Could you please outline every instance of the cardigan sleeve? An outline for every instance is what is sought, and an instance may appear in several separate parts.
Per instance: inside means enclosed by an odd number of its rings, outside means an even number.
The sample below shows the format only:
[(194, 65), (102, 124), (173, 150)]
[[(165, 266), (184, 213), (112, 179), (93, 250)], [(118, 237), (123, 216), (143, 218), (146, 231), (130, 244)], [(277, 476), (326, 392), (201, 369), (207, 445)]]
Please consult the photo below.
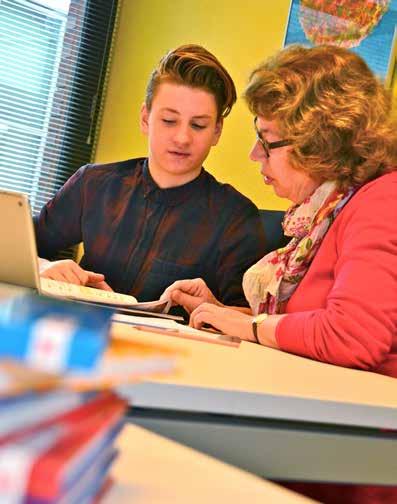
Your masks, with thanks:
[[(281, 319), (276, 329), (276, 337), (279, 347), (285, 351), (336, 365), (371, 370), (379, 366), (389, 354), (397, 325), (397, 177), (393, 177), (390, 182), (379, 186), (369, 184), (362, 189), (341, 212), (333, 226), (337, 226), (336, 237), (337, 259), (333, 269), (334, 281), (325, 303), (325, 307), (303, 312), (290, 313)], [(316, 285), (310, 285), (310, 289), (316, 289)]]

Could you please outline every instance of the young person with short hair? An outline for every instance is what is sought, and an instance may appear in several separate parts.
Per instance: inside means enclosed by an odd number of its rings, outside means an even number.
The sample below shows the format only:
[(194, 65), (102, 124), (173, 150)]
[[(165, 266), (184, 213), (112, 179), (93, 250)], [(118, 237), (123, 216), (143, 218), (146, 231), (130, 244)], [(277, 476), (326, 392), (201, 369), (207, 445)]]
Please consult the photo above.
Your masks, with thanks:
[(48, 278), (131, 294), (144, 301), (157, 299), (166, 287), (177, 279), (202, 277), (223, 302), (241, 305), (247, 304), (241, 286), (243, 272), (264, 254), (264, 235), (257, 208), (252, 202), (228, 184), (221, 184), (201, 166), (212, 148), (217, 144), (221, 134), (224, 118), (229, 114), (236, 99), (235, 87), (229, 74), (215, 57), (200, 45), (185, 45), (167, 53), (152, 73), (147, 88), (146, 98), (141, 110), (141, 129), (148, 138), (149, 152), (147, 157), (106, 164), (89, 164), (79, 169), (44, 207), (34, 220), (39, 256), (51, 260), (59, 250), (80, 242), (84, 244), (84, 255), (79, 265), (71, 260), (49, 262), (41, 260), (41, 275)]

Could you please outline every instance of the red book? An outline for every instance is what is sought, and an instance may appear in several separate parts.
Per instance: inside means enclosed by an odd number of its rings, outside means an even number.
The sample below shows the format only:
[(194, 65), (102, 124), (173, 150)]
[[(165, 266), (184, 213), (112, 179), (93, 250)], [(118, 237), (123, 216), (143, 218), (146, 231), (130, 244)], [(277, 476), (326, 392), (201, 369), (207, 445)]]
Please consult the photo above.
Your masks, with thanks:
[[(9, 442), (0, 444), (0, 499), (6, 497), (18, 495), (27, 495), (34, 499), (53, 499), (63, 494), (87, 470), (93, 461), (109, 448), (122, 423), (122, 419), (126, 406), (125, 402), (112, 392), (104, 392), (99, 394), (86, 404), (43, 424), (39, 427), (12, 437)], [(7, 463), (1, 463), (7, 459)]]

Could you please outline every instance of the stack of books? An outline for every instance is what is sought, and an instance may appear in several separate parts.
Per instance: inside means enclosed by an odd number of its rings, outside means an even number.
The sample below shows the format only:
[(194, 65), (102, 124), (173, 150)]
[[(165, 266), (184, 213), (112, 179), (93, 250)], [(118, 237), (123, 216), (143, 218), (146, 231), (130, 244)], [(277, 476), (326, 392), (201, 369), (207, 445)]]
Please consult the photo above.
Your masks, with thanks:
[(20, 299), (4, 300), (0, 304), (0, 502), (6, 504), (26, 503), (37, 504), (62, 503), (66, 504), (95, 502), (110, 484), (109, 469), (118, 454), (114, 442), (123, 425), (127, 404), (110, 389), (115, 385), (135, 381), (143, 376), (173, 371), (175, 363), (175, 352), (164, 347), (118, 340), (109, 338), (111, 312), (104, 309), (32, 296)]
[(5, 504), (22, 503), (40, 504), (51, 503), (81, 503), (94, 501), (108, 483), (108, 471), (117, 453), (113, 442), (123, 426), (126, 403), (111, 391), (91, 391), (79, 392), (62, 388), (51, 375), (43, 374), (9, 361), (0, 361), (0, 502)]

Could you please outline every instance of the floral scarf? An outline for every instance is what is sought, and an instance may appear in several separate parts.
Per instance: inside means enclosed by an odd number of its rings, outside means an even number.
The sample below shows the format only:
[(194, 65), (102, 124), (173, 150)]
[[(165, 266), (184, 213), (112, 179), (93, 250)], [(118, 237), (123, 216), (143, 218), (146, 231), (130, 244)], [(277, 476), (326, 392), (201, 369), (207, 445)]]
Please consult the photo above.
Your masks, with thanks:
[(336, 216), (354, 193), (357, 188), (343, 192), (337, 191), (335, 182), (327, 181), (318, 187), (311, 196), (298, 205), (293, 206), (287, 211), (283, 221), (284, 235), (292, 237), (291, 241), (284, 247), (269, 253), (247, 270), (243, 278), (243, 286), (244, 292), (254, 314), (266, 312), (270, 314), (283, 313), (287, 302), (306, 273), (323, 240), (325, 235)]

